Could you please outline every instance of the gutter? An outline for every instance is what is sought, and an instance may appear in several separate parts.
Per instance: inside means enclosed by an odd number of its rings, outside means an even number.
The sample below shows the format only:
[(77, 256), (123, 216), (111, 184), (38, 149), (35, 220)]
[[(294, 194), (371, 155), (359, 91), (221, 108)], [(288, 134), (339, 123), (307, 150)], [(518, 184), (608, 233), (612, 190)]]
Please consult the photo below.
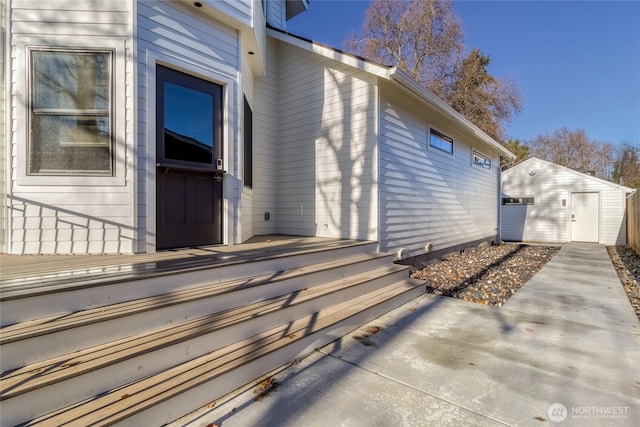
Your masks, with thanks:
[(480, 129), (466, 118), (456, 111), (444, 101), (418, 83), (406, 73), (396, 67), (392, 67), (389, 72), (389, 79), (396, 82), (428, 103), (441, 113), (452, 120), (460, 124), (470, 133), (498, 151), (500, 155), (512, 161), (516, 159), (516, 156)]

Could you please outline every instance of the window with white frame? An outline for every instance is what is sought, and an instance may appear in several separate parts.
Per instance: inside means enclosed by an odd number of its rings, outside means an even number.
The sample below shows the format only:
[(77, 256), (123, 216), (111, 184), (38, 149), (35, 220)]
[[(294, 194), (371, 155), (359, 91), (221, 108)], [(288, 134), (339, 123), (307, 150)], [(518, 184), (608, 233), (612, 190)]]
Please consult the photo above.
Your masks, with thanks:
[(432, 147), (445, 152), (449, 154), (453, 154), (453, 139), (433, 129), (430, 129), (429, 141), (429, 145)]
[(100, 176), (114, 176), (113, 103), (113, 50), (30, 48), (29, 53), (29, 124), (27, 175)]
[(507, 206), (513, 206), (534, 205), (535, 203), (535, 198), (533, 197), (503, 197), (502, 200), (502, 205)]
[(491, 169), (491, 159), (488, 157), (474, 150), (473, 151), (473, 158), (472, 156), (473, 165), (479, 166), (486, 169)]

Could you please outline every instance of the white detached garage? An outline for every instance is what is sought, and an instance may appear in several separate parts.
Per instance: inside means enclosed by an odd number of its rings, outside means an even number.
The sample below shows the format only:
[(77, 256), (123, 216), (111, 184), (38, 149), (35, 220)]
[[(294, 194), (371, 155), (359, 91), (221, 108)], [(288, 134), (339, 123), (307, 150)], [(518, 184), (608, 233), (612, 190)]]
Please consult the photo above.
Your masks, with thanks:
[(568, 242), (572, 241), (591, 242), (612, 245), (626, 244), (626, 196), (635, 190), (537, 158), (531, 158), (503, 172), (501, 214), (501, 239), (510, 241)]

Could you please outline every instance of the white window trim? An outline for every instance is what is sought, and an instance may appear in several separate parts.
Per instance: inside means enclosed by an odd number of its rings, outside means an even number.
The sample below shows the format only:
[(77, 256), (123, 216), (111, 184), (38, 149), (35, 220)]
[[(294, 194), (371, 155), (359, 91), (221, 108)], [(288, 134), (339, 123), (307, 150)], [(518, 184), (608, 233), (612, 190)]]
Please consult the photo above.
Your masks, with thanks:
[[(516, 207), (531, 206), (535, 206), (536, 204), (536, 197), (534, 196), (530, 196), (508, 197), (503, 197), (505, 196), (501, 197), (500, 202), (503, 207)], [(504, 203), (504, 199), (523, 199), (523, 203)], [(524, 203), (524, 199), (533, 199), (531, 203)]]
[[(450, 156), (455, 156), (455, 139), (446, 132), (443, 131), (437, 127), (433, 126), (434, 125), (427, 124), (427, 146), (430, 151), (439, 153), (443, 155)], [(447, 138), (451, 139), (452, 148), (451, 152), (449, 152), (431, 145), (431, 138), (432, 130), (439, 134)]]
[[(472, 166), (474, 166), (480, 168), (484, 170), (489, 171), (493, 168), (493, 164), (494, 162), (492, 158), (491, 157), (484, 154), (478, 150), (472, 148), (471, 153), (471, 160)], [(475, 162), (476, 155), (478, 157), (480, 157), (489, 160), (490, 164), (488, 168)]]
[(15, 117), (18, 124), (16, 131), (16, 142), (18, 147), (17, 158), (17, 177), (18, 185), (69, 186), (123, 186), (127, 183), (125, 179), (126, 145), (126, 132), (125, 69), (126, 65), (125, 56), (126, 41), (122, 39), (104, 38), (71, 38), (59, 36), (34, 36), (22, 37), (16, 36), (16, 43), (17, 48), (16, 57), (16, 89), (15, 98), (27, 101), (30, 94), (30, 51), (36, 49), (58, 49), (62, 51), (66, 49), (109, 50), (113, 52), (113, 73), (112, 78), (113, 96), (112, 101), (113, 157), (113, 176), (59, 175), (28, 175), (28, 156), (30, 112), (28, 104), (15, 106)]

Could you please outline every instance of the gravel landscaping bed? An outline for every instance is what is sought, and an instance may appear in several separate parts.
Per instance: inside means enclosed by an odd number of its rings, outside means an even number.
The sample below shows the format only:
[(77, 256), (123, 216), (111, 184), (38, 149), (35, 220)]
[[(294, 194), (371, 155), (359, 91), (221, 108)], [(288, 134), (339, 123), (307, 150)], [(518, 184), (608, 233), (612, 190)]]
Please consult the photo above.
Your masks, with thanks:
[[(504, 244), (504, 245), (480, 247), (467, 250), (459, 254), (451, 254), (442, 260), (434, 262), (423, 269), (413, 272), (411, 277), (427, 280), (427, 292), (435, 294), (453, 297), (482, 304), (501, 306), (558, 252), (560, 246), (543, 246), (520, 244)], [(607, 246), (607, 250), (636, 315), (640, 321), (640, 256), (630, 246)]]
[(607, 249), (632, 306), (639, 320), (640, 320), (640, 256), (633, 249), (628, 246), (608, 246)]
[(427, 292), (439, 295), (449, 296), (486, 305), (501, 306), (513, 295), (559, 251), (560, 246), (543, 246), (520, 244), (503, 244), (505, 245), (488, 246), (468, 249), (459, 254), (453, 254), (440, 261), (435, 262), (422, 269), (412, 273), (412, 277), (427, 280)]

